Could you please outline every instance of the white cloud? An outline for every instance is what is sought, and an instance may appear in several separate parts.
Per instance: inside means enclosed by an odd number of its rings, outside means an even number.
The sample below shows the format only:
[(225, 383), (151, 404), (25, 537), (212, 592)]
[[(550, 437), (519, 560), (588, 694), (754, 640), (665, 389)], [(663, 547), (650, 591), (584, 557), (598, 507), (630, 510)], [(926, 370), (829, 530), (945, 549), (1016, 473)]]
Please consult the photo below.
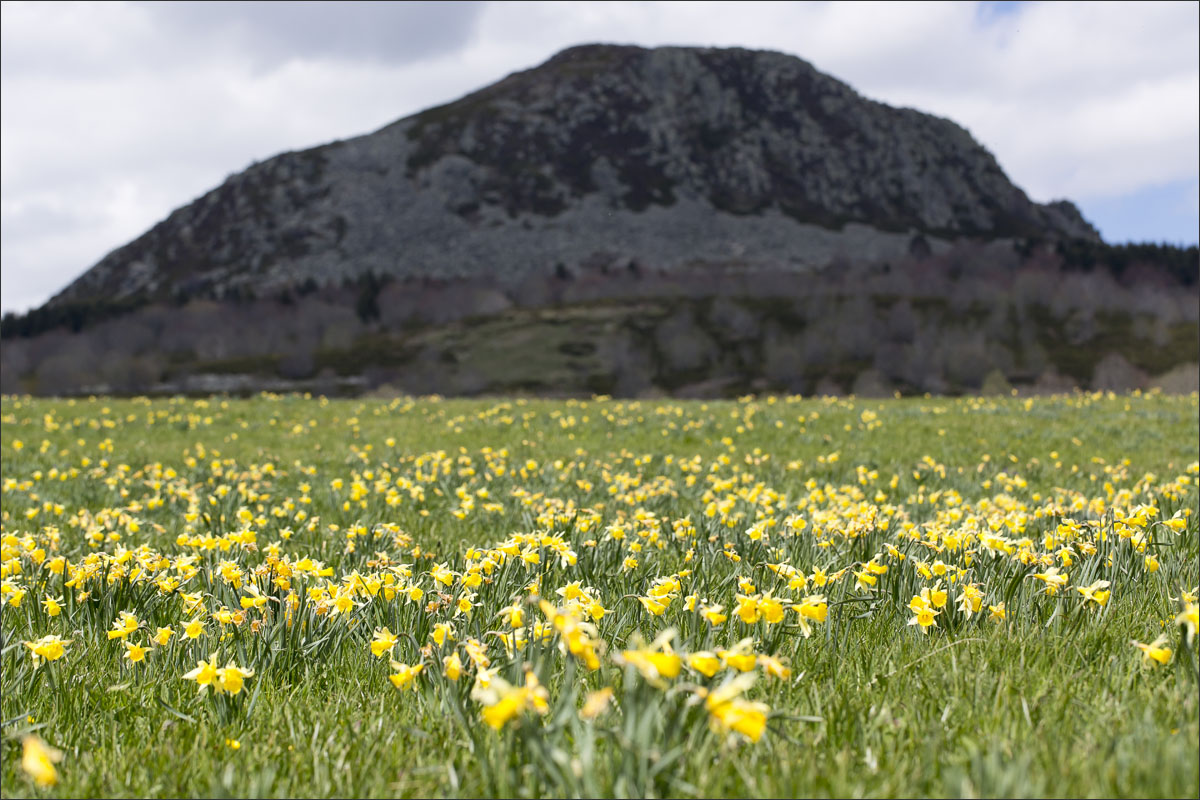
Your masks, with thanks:
[[(948, 117), (966, 126), (1034, 200), (1113, 198), (1196, 178), (1200, 168), (1200, 6), (1194, 3), (1051, 3), (1022, 5), (1015, 13), (995, 14), (969, 3), (535, 3), (358, 5), (330, 7), (290, 4), (200, 5), (5, 2), (2, 7), (3, 104), (0, 113), (2, 307), (18, 310), (41, 302), (103, 256), (253, 160), (366, 132), (425, 107), (446, 102), (513, 72), (536, 65), (566, 46), (587, 42), (737, 46), (778, 50), (800, 56), (871, 98)], [(1162, 231), (1161, 239), (1189, 239), (1188, 232)]]

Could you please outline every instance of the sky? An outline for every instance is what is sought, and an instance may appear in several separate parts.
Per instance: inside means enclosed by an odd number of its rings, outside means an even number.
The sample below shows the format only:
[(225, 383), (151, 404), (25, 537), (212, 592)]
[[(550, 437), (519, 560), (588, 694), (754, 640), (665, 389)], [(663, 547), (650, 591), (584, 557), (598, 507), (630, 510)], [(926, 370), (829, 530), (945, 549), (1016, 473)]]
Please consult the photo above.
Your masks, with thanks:
[(993, 153), (1010, 178), (1036, 201), (1071, 198), (1109, 242), (1148, 241), (1195, 244), (1200, 234), (1200, 3), (835, 3), (577, 2), (329, 3), (289, 2), (65, 3), (12, 1), (0, 6), (0, 307), (18, 311), (39, 305), (107, 254), (252, 163), (280, 153), (366, 133), (540, 63), (567, 46), (593, 42), (657, 45), (736, 46), (794, 53), (874, 100), (953, 118)]

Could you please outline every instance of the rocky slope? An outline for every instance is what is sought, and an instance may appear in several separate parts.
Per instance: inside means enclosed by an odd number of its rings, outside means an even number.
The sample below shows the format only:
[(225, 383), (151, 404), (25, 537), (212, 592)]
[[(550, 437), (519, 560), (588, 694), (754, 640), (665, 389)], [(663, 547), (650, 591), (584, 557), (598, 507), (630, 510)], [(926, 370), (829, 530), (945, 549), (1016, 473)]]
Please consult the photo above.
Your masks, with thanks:
[(454, 102), (396, 122), (370, 135), (273, 158), (247, 169), (102, 260), (40, 310), (0, 321), (0, 393), (67, 394), (291, 391), (499, 394), (736, 396), (748, 392), (892, 394), (1150, 388), (1187, 392), (1200, 385), (1200, 255), (1195, 248), (1105, 245), (1071, 203), (1033, 204), (965, 130), (947, 120), (870, 101), (799, 59), (765, 51), (597, 46), (574, 48)]
[(556, 276), (641, 270), (684, 275), (696, 267), (793, 272), (823, 267), (840, 259), (880, 261), (916, 252), (945, 250), (955, 238), (1100, 240), (1070, 202), (1037, 205), (1008, 180), (991, 155), (954, 122), (868, 100), (792, 55), (736, 49), (657, 48), (594, 45), (567, 49), (536, 68), (514, 74), (458, 101), (403, 119), (370, 135), (273, 158), (248, 168), (103, 259), (51, 301), (50, 306), (98, 298), (147, 300), (270, 294), (303, 284), (336, 285), (370, 274), (401, 279), (484, 279), (503, 288)]

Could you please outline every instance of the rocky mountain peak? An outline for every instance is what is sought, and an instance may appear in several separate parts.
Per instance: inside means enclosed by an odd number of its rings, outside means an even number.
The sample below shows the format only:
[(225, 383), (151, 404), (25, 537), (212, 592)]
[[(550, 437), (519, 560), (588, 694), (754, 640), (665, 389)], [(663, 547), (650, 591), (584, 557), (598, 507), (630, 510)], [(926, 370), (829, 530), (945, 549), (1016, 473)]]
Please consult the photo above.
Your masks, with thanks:
[(56, 298), (196, 295), (271, 290), (310, 280), (327, 283), (368, 275), (438, 279), (484, 277), (505, 284), (616, 258), (668, 273), (705, 263), (791, 272), (826, 266), (836, 256), (875, 258), (906, 250), (917, 233), (936, 241), (1027, 237), (1100, 241), (1097, 233), (1069, 202), (1037, 205), (1007, 179), (993, 156), (953, 121), (872, 101), (792, 55), (740, 49), (587, 45), (564, 50), (536, 68), (518, 72), (463, 98), (398, 121), (373, 134), (273, 158), (242, 172), (105, 258)]

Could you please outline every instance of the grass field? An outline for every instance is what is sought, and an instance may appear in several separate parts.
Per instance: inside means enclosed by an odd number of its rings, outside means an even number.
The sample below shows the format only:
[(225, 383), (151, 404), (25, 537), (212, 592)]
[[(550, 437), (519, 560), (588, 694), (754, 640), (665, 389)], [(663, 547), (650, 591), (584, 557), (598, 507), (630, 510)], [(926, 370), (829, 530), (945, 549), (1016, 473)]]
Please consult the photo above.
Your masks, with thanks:
[(744, 399), (736, 402), (375, 399), (3, 400), (2, 788), (4, 796), (576, 796), (1197, 796), (1200, 790), (1197, 642), (1198, 397), (1092, 395), (1034, 399)]

